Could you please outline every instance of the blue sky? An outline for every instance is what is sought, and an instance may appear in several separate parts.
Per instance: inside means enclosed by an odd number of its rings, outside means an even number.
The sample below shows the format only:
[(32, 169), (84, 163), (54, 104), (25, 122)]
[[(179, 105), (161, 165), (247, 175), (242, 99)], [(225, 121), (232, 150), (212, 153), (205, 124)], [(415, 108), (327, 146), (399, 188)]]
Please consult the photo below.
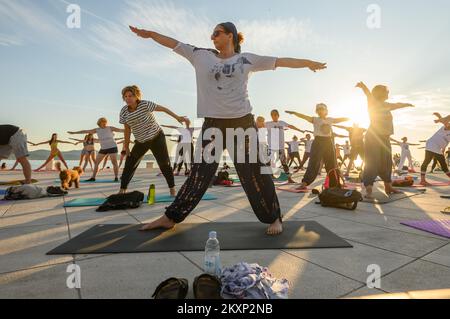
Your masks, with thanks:
[[(0, 0), (0, 86), (3, 94), (1, 122), (15, 124), (26, 129), (31, 141), (46, 140), (53, 131), (59, 133), (61, 138), (67, 138), (65, 131), (94, 128), (97, 117), (106, 116), (113, 125), (118, 125), (118, 113), (123, 104), (120, 95), (121, 87), (130, 84), (137, 84), (142, 88), (145, 98), (169, 107), (177, 113), (195, 118), (196, 110), (195, 83), (194, 73), (189, 63), (177, 55), (149, 40), (138, 39), (128, 31), (127, 25), (132, 24), (157, 31), (198, 46), (211, 46), (209, 36), (216, 23), (233, 20), (246, 37), (242, 50), (265, 55), (300, 57), (328, 62), (328, 70), (315, 74), (306, 70), (281, 70), (255, 74), (250, 81), (249, 90), (255, 114), (269, 118), (270, 109), (291, 110), (312, 114), (315, 104), (323, 102), (327, 103), (333, 116), (349, 116), (367, 126), (365, 98), (354, 86), (357, 81), (363, 80), (371, 87), (377, 84), (389, 85), (392, 100), (416, 103), (417, 108), (395, 112), (396, 137), (409, 136), (411, 141), (426, 139), (439, 128), (432, 122), (434, 110), (448, 113), (450, 100), (450, 23), (448, 17), (450, 3), (444, 0), (424, 1), (367, 1), (359, 0), (335, 1), (150, 1), (109, 1), (103, 0), (75, 1), (82, 9), (80, 29), (69, 29), (66, 25), (68, 2), (60, 0)], [(374, 2), (381, 8), (381, 29), (368, 29), (366, 22), (368, 16), (367, 7)], [(287, 115), (282, 115), (283, 119), (302, 128), (309, 128), (308, 124)], [(176, 125), (175, 121), (163, 115), (157, 115), (160, 123)], [(422, 158), (422, 152), (414, 150), (415, 157)]]

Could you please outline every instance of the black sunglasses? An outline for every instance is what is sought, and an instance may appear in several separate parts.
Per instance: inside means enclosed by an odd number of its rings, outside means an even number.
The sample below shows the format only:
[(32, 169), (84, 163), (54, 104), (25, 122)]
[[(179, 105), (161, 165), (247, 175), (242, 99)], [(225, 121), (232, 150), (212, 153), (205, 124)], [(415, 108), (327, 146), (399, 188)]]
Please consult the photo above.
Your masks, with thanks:
[(212, 37), (216, 38), (217, 37), (221, 34), (219, 33), (225, 33), (225, 31), (221, 30), (216, 30), (218, 31), (215, 31), (212, 33)]

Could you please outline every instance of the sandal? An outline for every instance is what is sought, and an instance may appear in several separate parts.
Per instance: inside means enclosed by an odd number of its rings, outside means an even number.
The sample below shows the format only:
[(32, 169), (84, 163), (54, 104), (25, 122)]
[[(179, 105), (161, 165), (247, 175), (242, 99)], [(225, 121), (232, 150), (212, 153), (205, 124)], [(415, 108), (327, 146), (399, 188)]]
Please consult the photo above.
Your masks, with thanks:
[(445, 208), (442, 212), (441, 210), (441, 213), (446, 214), (450, 214), (450, 207)]
[(193, 285), (194, 295), (196, 299), (223, 299), (221, 296), (221, 287), (222, 285), (220, 280), (215, 276), (208, 274), (203, 274), (195, 278)]
[(188, 292), (188, 281), (183, 278), (174, 278), (172, 277), (160, 283), (156, 289), (152, 296), (155, 299), (185, 299)]

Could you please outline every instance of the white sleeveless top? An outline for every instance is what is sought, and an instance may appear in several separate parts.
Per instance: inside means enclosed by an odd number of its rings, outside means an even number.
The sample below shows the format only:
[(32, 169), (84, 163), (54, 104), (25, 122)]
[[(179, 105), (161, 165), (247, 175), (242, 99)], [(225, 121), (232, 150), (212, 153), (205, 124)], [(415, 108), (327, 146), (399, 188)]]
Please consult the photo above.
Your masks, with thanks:
[(117, 147), (117, 145), (114, 139), (114, 133), (109, 126), (104, 128), (97, 128), (96, 131), (101, 147), (102, 151), (103, 150), (109, 149)]

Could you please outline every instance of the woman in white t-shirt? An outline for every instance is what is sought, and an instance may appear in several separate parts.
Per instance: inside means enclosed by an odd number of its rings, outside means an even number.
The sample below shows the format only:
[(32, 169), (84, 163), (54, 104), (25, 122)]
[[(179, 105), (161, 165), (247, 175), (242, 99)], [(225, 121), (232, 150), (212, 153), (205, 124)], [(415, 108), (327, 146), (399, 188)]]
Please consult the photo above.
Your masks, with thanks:
[(296, 112), (286, 111), (286, 113), (294, 115), (313, 124), (314, 128), (314, 141), (312, 145), (309, 163), (301, 184), (298, 188), (299, 190), (306, 189), (308, 185), (312, 184), (315, 180), (320, 171), (322, 161), (323, 161), (327, 173), (337, 168), (337, 164), (332, 127), (335, 124), (345, 122), (349, 120), (348, 118), (334, 118), (328, 117), (328, 110), (326, 105), (322, 103), (316, 105), (316, 112), (319, 117), (312, 117)]
[(115, 177), (114, 181), (118, 183), (118, 174), (119, 170), (117, 161), (117, 157), (118, 151), (117, 144), (114, 137), (114, 132), (123, 133), (125, 130), (111, 126), (107, 126), (108, 122), (106, 118), (100, 118), (97, 122), (98, 128), (93, 129), (89, 130), (83, 130), (75, 132), (67, 132), (70, 134), (97, 134), (98, 140), (101, 146), (101, 148), (96, 158), (94, 169), (93, 173), (91, 178), (86, 181), (95, 182), (97, 173), (99, 169), (99, 165), (106, 156), (109, 156), (113, 165)]
[(193, 134), (195, 130), (202, 129), (190, 127), (190, 123), (185, 123), (185, 127), (179, 127), (167, 125), (161, 125), (161, 127), (168, 128), (172, 129), (177, 131), (178, 135), (177, 148), (176, 147), (175, 159), (174, 163), (173, 170), (175, 176), (179, 176), (181, 169), (184, 163), (185, 169), (185, 176), (189, 175), (193, 162), (194, 149), (193, 140)]
[[(134, 27), (129, 28), (140, 37), (152, 39), (158, 43), (171, 49), (188, 60), (195, 67), (197, 86), (197, 112), (199, 118), (205, 118), (202, 133), (213, 127), (220, 130), (225, 142), (227, 129), (253, 129), (256, 136), (256, 128), (247, 88), (248, 79), (251, 73), (260, 71), (273, 70), (278, 67), (299, 68), (308, 68), (314, 72), (326, 68), (325, 64), (307, 60), (261, 56), (250, 53), (241, 53), (242, 34), (238, 33), (234, 24), (230, 22), (217, 24), (211, 36), (215, 49), (204, 49), (183, 43), (152, 31), (141, 30)], [(267, 231), (268, 235), (274, 235), (282, 232), (282, 223), (279, 203), (271, 176), (267, 174), (261, 175), (261, 169), (264, 165), (259, 161), (250, 164), (249, 156), (245, 156), (245, 163), (239, 163), (235, 161), (235, 167), (248, 198), (255, 213), (260, 221), (270, 225)], [(194, 163), (191, 173), (172, 204), (167, 208), (164, 216), (154, 222), (143, 227), (143, 230), (158, 228), (172, 228), (176, 223), (180, 223), (189, 215), (199, 202), (206, 191), (218, 167), (219, 162), (207, 163), (203, 157), (201, 163)], [(234, 147), (235, 151), (232, 157), (237, 160), (237, 149), (242, 149), (246, 155), (250, 154), (250, 143), (245, 143), (242, 148)], [(206, 138), (203, 142), (203, 147), (212, 142)], [(218, 149), (220, 154), (224, 149)]]
[(450, 178), (450, 174), (449, 169), (444, 156), (444, 152), (450, 142), (450, 118), (447, 116), (447, 120), (443, 118), (437, 113), (439, 119), (437, 122), (443, 123), (443, 126), (426, 142), (425, 153), (425, 158), (423, 163), (421, 167), (421, 180), (420, 184), (424, 186), (428, 186), (429, 184), (426, 180), (426, 173), (428, 166), (433, 159), (438, 161), (444, 173)]
[(406, 159), (408, 160), (408, 164), (409, 170), (411, 173), (415, 173), (410, 146), (418, 146), (421, 144), (417, 144), (407, 143), (408, 139), (407, 137), (403, 137), (401, 142), (391, 138), (391, 141), (396, 145), (400, 146), (401, 150), (399, 163), (397, 168), (397, 172), (402, 172)]

